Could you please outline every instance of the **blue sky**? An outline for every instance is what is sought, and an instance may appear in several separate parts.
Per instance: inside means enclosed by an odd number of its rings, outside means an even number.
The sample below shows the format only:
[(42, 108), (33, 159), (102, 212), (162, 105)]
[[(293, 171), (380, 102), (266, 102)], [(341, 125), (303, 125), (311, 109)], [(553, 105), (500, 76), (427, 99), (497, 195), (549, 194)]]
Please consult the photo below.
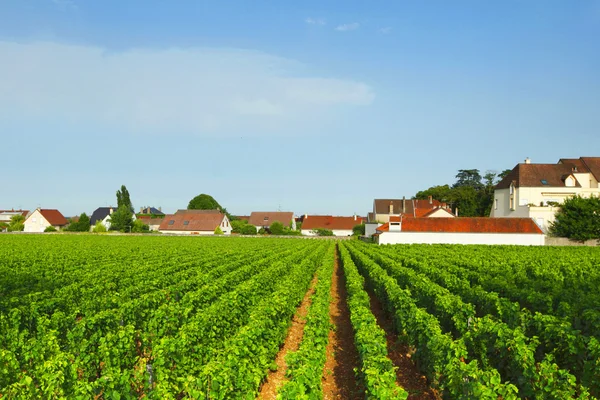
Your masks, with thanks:
[(504, 170), (529, 157), (535, 162), (553, 163), (562, 157), (600, 156), (600, 1), (511, 0), (494, 2), (472, 1), (304, 1), (300, 2), (244, 1), (1, 0), (0, 5), (0, 124), (3, 186), (0, 208), (57, 208), (69, 216), (116, 203), (115, 193), (122, 183), (128, 187), (135, 206), (161, 206), (167, 211), (183, 208), (198, 193), (209, 193), (233, 213), (246, 214), (254, 210), (291, 210), (298, 214), (364, 214), (371, 209), (373, 198), (409, 196), (436, 184), (453, 183), (457, 169)]

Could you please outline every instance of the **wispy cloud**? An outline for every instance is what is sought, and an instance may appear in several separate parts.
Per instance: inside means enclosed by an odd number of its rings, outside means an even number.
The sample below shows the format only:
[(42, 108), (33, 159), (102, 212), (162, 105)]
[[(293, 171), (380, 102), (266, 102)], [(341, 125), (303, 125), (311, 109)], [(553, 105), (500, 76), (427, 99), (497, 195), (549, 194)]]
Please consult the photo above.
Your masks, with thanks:
[(392, 27), (383, 27), (379, 29), (378, 28), (378, 32), (382, 34), (388, 34), (392, 32)]
[(301, 124), (327, 117), (329, 110), (369, 105), (374, 99), (374, 93), (368, 85), (355, 81), (321, 77), (299, 72), (308, 69), (295, 61), (259, 52), (224, 48), (197, 48), (153, 50), (134, 50), (108, 54), (104, 48), (44, 42), (38, 43), (0, 42), (0, 76), (7, 79), (0, 79), (0, 132), (4, 116), (31, 122), (53, 121), (74, 126), (84, 132), (91, 126), (101, 126), (109, 130), (134, 133), (140, 132), (160, 135), (191, 134), (208, 137), (218, 137), (243, 133), (247, 135), (285, 135)]
[(352, 23), (351, 23), (339, 25), (334, 29), (337, 31), (350, 31), (357, 30), (360, 26), (360, 24), (356, 22)]
[(321, 26), (326, 25), (326, 23), (325, 19), (321, 18), (313, 18), (309, 17), (305, 19), (305, 23), (309, 24), (310, 25), (317, 25)]

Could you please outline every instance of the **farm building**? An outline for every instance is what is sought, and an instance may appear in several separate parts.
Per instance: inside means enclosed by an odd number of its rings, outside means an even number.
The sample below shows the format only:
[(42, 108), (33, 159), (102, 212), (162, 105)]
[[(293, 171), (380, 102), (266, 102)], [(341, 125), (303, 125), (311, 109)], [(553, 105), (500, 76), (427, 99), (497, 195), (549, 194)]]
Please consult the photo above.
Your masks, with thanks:
[(491, 218), (420, 218), (391, 216), (389, 223), (384, 224), (378, 228), (374, 238), (378, 244), (476, 244), (503, 245), (544, 245), (545, 237), (542, 231), (532, 219), (526, 218), (497, 219)]
[(28, 216), (24, 223), (24, 232), (44, 232), (47, 227), (52, 226), (58, 230), (63, 229), (68, 223), (65, 217), (56, 209), (42, 209), (38, 208)]
[(294, 231), (296, 228), (296, 221), (294, 217), (293, 212), (252, 212), (248, 220), (249, 224), (256, 226), (258, 232), (259, 228), (269, 229), (272, 223), (276, 221), (280, 222), (285, 227), (291, 227)]
[(318, 229), (327, 229), (333, 231), (334, 236), (351, 236), (353, 227), (363, 223), (363, 218), (356, 216), (331, 216), (309, 215), (305, 215), (302, 224), (301, 234), (309, 236), (315, 236), (316, 234), (314, 231)]
[(218, 227), (225, 234), (230, 234), (232, 229), (230, 222), (226, 215), (217, 210), (179, 210), (174, 214), (166, 215), (159, 227), (159, 231), (166, 234), (185, 234), (208, 235), (212, 235)]
[(415, 217), (422, 217), (433, 210), (442, 209), (450, 210), (449, 206), (445, 203), (440, 202), (429, 196), (428, 200), (406, 199), (375, 199), (373, 202), (373, 211), (368, 214), (368, 222), (373, 223), (385, 223), (389, 221), (389, 217), (395, 215), (405, 215)]

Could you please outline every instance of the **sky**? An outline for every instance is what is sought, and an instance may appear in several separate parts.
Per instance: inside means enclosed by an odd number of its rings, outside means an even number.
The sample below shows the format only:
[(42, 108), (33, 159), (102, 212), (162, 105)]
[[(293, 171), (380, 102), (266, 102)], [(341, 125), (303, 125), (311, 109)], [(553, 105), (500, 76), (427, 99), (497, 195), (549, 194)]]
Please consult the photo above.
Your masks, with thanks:
[(503, 171), (530, 157), (533, 163), (555, 163), (560, 159), (600, 155), (600, 0), (412, 1), (307, 1), (0, 0), (0, 170), (3, 180), (0, 208), (57, 208), (68, 217), (116, 203), (116, 190), (126, 184), (135, 207), (154, 206), (169, 212), (186, 207), (190, 199), (203, 192), (211, 195), (233, 214), (246, 215), (253, 211), (283, 210), (303, 214), (364, 215), (372, 209), (373, 198), (407, 198), (433, 185), (452, 184), (459, 169)]

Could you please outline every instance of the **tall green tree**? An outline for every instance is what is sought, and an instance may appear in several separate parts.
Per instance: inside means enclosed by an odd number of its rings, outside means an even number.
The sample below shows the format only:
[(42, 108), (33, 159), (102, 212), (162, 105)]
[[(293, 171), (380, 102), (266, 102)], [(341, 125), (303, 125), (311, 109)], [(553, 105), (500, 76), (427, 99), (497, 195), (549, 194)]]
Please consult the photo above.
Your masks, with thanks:
[(68, 227), (66, 229), (67, 231), (76, 232), (88, 232), (90, 229), (90, 219), (87, 215), (86, 213), (82, 213), (80, 216), (78, 221), (70, 223)]
[(464, 187), (471, 187), (477, 190), (481, 189), (483, 187), (482, 178), (478, 169), (470, 169), (468, 170), (459, 170), (456, 176), (457, 180), (453, 186), (453, 188)]
[(575, 196), (565, 200), (561, 205), (555, 216), (555, 220), (550, 226), (550, 233), (556, 236), (569, 238), (575, 240), (583, 241), (591, 239), (600, 239), (600, 197), (594, 197), (586, 198), (579, 196)]
[(133, 224), (133, 212), (125, 205), (120, 206), (110, 216), (110, 230), (117, 231), (126, 232), (130, 232)]
[(125, 185), (122, 185), (120, 190), (117, 190), (116, 194), (117, 200), (117, 207), (119, 208), (123, 206), (128, 208), (131, 212), (132, 213), (134, 212), (134, 208), (131, 201), (129, 192), (128, 191)]
[(213, 197), (207, 194), (201, 194), (191, 199), (188, 205), (187, 209), (192, 210), (212, 210), (217, 209), (226, 215), (230, 221), (237, 219), (230, 215), (226, 208), (221, 206)]

